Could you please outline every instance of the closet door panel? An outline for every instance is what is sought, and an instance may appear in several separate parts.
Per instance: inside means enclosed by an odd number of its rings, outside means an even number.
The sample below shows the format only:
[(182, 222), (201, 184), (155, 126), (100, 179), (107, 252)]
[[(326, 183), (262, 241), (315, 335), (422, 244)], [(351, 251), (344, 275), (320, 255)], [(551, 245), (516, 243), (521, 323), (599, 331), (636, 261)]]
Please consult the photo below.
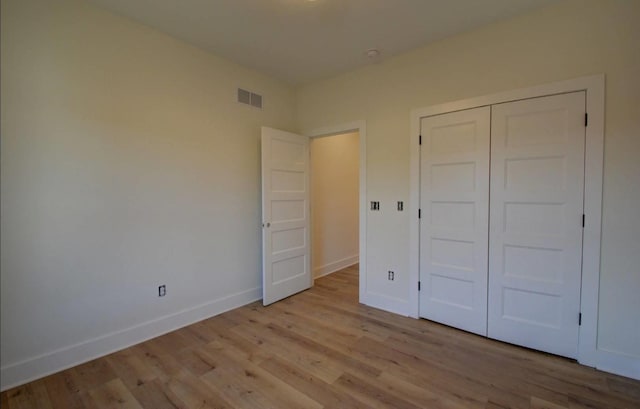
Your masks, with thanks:
[(422, 289), (420, 293), (420, 315), (425, 318), (486, 336), (487, 296), (488, 204), (490, 108), (485, 107), (424, 118), (421, 123), (421, 162), (420, 277)]
[(579, 92), (494, 105), (492, 109), (489, 265), (489, 292), (488, 337), (572, 358), (577, 356), (582, 250), (582, 224), (584, 177), (584, 129), (585, 92)]

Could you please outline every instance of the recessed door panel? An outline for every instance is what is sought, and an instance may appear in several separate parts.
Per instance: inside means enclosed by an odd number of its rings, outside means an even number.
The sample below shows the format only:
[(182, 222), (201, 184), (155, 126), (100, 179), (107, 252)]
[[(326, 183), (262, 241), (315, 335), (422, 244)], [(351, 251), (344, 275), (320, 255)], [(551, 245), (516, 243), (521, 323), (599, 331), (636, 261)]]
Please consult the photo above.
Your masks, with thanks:
[(301, 255), (277, 261), (273, 263), (272, 276), (271, 284), (277, 285), (297, 277), (304, 276), (306, 273), (306, 259), (305, 255)]
[(272, 248), (273, 254), (277, 254), (281, 252), (288, 251), (294, 249), (303, 249), (306, 244), (306, 228), (294, 228), (292, 229), (285, 229), (273, 232), (272, 235)]
[(488, 204), (490, 108), (486, 107), (424, 118), (421, 123), (422, 144), (421, 151), (421, 190), (420, 205), (423, 216), (420, 222), (421, 247), (420, 252), (420, 279), (423, 287), (420, 293), (420, 316), (478, 334), (486, 335), (487, 288)]
[(473, 282), (469, 280), (457, 279), (450, 276), (442, 276), (433, 274), (431, 277), (431, 282), (429, 287), (430, 291), (430, 295), (432, 302), (436, 302), (444, 306), (448, 305), (458, 309), (473, 310)]
[(563, 251), (557, 248), (542, 248), (529, 245), (529, 246), (504, 245), (504, 254), (503, 267), (504, 275), (508, 277), (521, 278), (533, 281), (537, 281), (561, 283), (563, 278), (562, 271), (562, 265)]
[(474, 192), (476, 183), (475, 172), (475, 162), (463, 162), (461, 163), (435, 163), (431, 165), (430, 174), (431, 172), (431, 189), (435, 192)]
[(290, 200), (271, 200), (271, 223), (277, 222), (296, 221), (304, 221), (306, 214), (306, 208), (307, 202), (303, 199), (294, 199)]
[(435, 227), (441, 228), (462, 230), (471, 226), (475, 225), (475, 204), (472, 202), (449, 202), (443, 201), (437, 202), (435, 201), (431, 203), (430, 223)]
[(431, 265), (436, 272), (442, 268), (457, 269), (464, 272), (473, 271), (475, 262), (475, 243), (471, 241), (458, 240), (432, 237), (431, 242)]
[[(565, 203), (542, 202), (542, 198), (534, 202), (530, 196), (525, 200), (519, 201), (515, 200), (503, 203), (504, 210), (504, 214), (502, 222), (503, 232), (510, 233), (527, 235), (562, 236), (565, 230)], [(501, 221), (494, 221), (497, 223)]]
[[(530, 111), (526, 111), (514, 112), (507, 117), (504, 117), (501, 126), (504, 131), (504, 139), (501, 140), (500, 145), (506, 148), (519, 148), (537, 146), (563, 145), (567, 143), (567, 135), (566, 131), (567, 119), (567, 113), (565, 107), (556, 105), (551, 106), (538, 105)], [(510, 104), (520, 104), (520, 101), (515, 103), (499, 104), (494, 106), (499, 110), (504, 109), (500, 106), (515, 106)], [(527, 100), (520, 105), (531, 105), (530, 101), (538, 101), (542, 98), (536, 98)]]
[(577, 356), (582, 250), (582, 226), (584, 175), (584, 124), (585, 98), (584, 92), (531, 99), (492, 106), (490, 217), (488, 337), (573, 358)]
[(476, 134), (477, 130), (476, 123), (472, 122), (465, 122), (435, 127), (432, 131), (429, 146), (430, 151), (436, 155), (443, 155), (455, 153), (476, 152)]
[(560, 296), (547, 293), (538, 293), (528, 290), (523, 290), (511, 288), (503, 288), (502, 318), (511, 322), (531, 325), (538, 328), (545, 327), (555, 329), (560, 329), (562, 322), (562, 301)]
[(273, 169), (271, 172), (271, 185), (274, 192), (300, 192), (304, 193), (306, 189), (306, 175), (304, 170), (297, 170), (293, 169), (289, 170)]
[(514, 158), (505, 160), (505, 188), (512, 190), (525, 185), (535, 191), (546, 190), (562, 190), (566, 188), (566, 182), (565, 177), (566, 170), (565, 157), (549, 156), (547, 157), (525, 158)]

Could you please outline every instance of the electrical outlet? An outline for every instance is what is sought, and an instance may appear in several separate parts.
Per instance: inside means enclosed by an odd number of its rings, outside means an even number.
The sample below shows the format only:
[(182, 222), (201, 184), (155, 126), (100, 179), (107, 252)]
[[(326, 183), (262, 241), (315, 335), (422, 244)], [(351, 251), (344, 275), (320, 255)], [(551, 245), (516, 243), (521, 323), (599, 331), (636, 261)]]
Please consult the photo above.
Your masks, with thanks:
[(394, 271), (390, 271), (392, 270), (388, 271), (388, 280), (390, 281), (394, 281), (394, 277), (395, 275)]
[(380, 209), (380, 202), (378, 201), (371, 201), (371, 210), (374, 211), (379, 211)]
[(399, 211), (403, 211), (403, 201), (398, 201), (397, 204), (397, 210)]
[(160, 285), (158, 288), (158, 296), (160, 297), (164, 297), (166, 294), (166, 285)]

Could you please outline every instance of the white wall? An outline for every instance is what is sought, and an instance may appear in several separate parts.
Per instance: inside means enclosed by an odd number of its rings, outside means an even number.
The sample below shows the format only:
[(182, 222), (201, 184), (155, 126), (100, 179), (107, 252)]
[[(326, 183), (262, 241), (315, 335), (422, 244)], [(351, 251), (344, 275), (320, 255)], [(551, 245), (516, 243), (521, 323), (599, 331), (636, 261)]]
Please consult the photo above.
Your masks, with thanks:
[[(383, 208), (409, 197), (409, 113), (411, 109), (519, 88), (601, 73), (606, 74), (606, 114), (602, 254), (598, 343), (599, 350), (621, 359), (632, 359), (640, 377), (640, 219), (637, 212), (640, 201), (640, 103), (640, 2), (633, 0), (568, 0), (523, 16), (450, 38), (383, 62), (327, 80), (298, 88), (298, 121), (300, 129), (311, 129), (361, 118), (367, 120), (367, 200), (380, 200)], [(379, 305), (385, 304), (397, 311), (408, 311), (409, 291), (415, 291), (415, 284), (408, 281), (408, 256), (409, 223), (416, 223), (415, 215), (396, 212), (385, 215), (369, 212), (367, 229), (367, 289)], [(388, 269), (396, 269), (396, 281), (387, 281), (386, 275)]]
[(327, 274), (358, 262), (359, 216), (359, 132), (350, 133), (316, 138), (311, 139), (311, 186), (312, 246), (312, 267), (315, 277)]
[[(64, 367), (261, 297), (259, 137), (261, 125), (293, 130), (295, 94), (291, 87), (79, 1), (2, 0), (1, 138), (1, 363), (2, 387)], [(264, 95), (264, 110), (260, 111), (234, 102), (238, 85)], [(167, 284), (167, 296), (159, 299), (156, 287)]]

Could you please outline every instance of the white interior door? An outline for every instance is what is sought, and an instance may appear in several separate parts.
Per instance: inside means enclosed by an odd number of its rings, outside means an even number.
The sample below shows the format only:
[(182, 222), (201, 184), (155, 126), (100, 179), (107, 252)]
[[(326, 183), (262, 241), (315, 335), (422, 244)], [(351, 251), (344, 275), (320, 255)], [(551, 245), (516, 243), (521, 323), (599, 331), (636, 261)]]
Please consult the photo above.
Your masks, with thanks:
[(419, 304), (422, 317), (486, 336), (487, 302), (488, 205), (489, 192), (490, 107), (484, 107), (424, 118), (421, 123), (421, 163), (420, 276), (421, 287)]
[(491, 179), (488, 337), (573, 358), (577, 357), (582, 251), (582, 227), (584, 176), (585, 100), (584, 91), (494, 105), (492, 109), (491, 162)]
[(262, 207), (263, 229), (263, 304), (267, 305), (311, 287), (312, 279), (310, 268), (309, 167), (309, 142), (307, 137), (274, 129), (262, 127)]

